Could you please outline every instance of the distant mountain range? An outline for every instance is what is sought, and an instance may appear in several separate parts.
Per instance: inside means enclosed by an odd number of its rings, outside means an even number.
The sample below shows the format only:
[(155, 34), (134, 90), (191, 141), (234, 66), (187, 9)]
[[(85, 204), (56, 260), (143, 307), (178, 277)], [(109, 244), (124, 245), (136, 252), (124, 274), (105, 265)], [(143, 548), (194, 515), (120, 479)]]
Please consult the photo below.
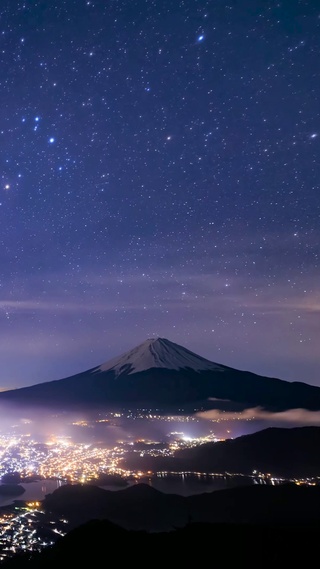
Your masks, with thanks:
[(128, 469), (157, 472), (167, 471), (172, 472), (237, 473), (252, 475), (254, 470), (264, 473), (270, 473), (273, 477), (277, 477), (289, 479), (315, 477), (320, 477), (320, 427), (310, 426), (293, 428), (268, 428), (255, 433), (224, 441), (207, 443), (181, 450), (176, 451), (173, 457), (151, 456), (145, 455), (140, 457), (139, 453), (134, 453), (125, 460), (123, 466)]
[(295, 408), (314, 410), (320, 410), (320, 388), (301, 382), (290, 382), (279, 379), (261, 376), (250, 372), (237, 370), (208, 360), (175, 343), (163, 338), (147, 340), (130, 351), (103, 364), (78, 374), (62, 379), (38, 384), (18, 389), (0, 392), (0, 403), (10, 403), (20, 406), (46, 407), (60, 410), (119, 409), (129, 407), (146, 408), (155, 408), (162, 412), (189, 412), (194, 410), (219, 409), (239, 410), (249, 407), (259, 406), (272, 411), (279, 411)]

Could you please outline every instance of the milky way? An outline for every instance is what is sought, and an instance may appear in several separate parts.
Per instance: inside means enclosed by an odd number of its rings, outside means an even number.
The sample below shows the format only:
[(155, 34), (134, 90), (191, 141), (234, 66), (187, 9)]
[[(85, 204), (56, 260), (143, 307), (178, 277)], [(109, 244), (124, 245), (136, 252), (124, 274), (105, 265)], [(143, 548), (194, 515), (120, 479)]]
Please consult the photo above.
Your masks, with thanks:
[(317, 2), (292, 0), (235, 2), (191, 0), (35, 1), (2, 2), (0, 17), (0, 322), (1, 387), (18, 387), (61, 378), (94, 367), (154, 336), (164, 337), (218, 363), (284, 379), (320, 384), (319, 197), (320, 114), (319, 87), (320, 10)]

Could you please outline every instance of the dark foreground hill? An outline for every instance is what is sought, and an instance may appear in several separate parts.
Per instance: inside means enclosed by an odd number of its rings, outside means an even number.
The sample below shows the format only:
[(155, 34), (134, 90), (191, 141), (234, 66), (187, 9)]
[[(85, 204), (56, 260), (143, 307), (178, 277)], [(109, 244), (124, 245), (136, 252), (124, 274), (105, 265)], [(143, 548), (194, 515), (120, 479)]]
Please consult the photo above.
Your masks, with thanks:
[(70, 523), (69, 527), (73, 528), (92, 519), (106, 519), (128, 530), (139, 530), (156, 532), (163, 531), (170, 531), (178, 527), (185, 527), (189, 521), (197, 522), (238, 524), (242, 523), (251, 524), (294, 525), (307, 526), (320, 524), (320, 486), (299, 486), (292, 483), (276, 485), (253, 485), (222, 490), (186, 497), (163, 493), (145, 484), (138, 484), (123, 490), (111, 491), (89, 485), (64, 485), (45, 497), (42, 505), (44, 510), (66, 518)]
[(275, 477), (291, 478), (320, 476), (320, 427), (308, 426), (307, 427), (285, 428), (269, 428), (255, 433), (224, 441), (208, 443), (194, 447), (176, 451), (174, 457), (154, 457), (148, 456), (138, 457), (137, 453), (126, 459), (125, 466), (129, 468), (155, 472), (167, 471), (182, 472), (188, 471), (222, 473), (228, 472), (233, 473), (251, 474), (255, 470), (265, 473), (269, 473)]
[(272, 411), (280, 411), (295, 408), (314, 410), (320, 410), (320, 388), (301, 382), (290, 382), (275, 378), (264, 377), (250, 372), (237, 370), (208, 360), (164, 338), (152, 338), (126, 353), (101, 365), (70, 377), (0, 393), (0, 405), (13, 405), (25, 408), (35, 407), (62, 410), (86, 410), (134, 408), (152, 408), (162, 412), (173, 412), (180, 413), (203, 409), (232, 409), (236, 410), (259, 406)]
[(171, 530), (175, 527), (184, 527), (188, 521), (188, 512), (184, 498), (178, 495), (162, 493), (146, 484), (138, 484), (118, 491), (107, 490), (91, 485), (74, 484), (62, 486), (51, 494), (47, 495), (42, 504), (45, 512), (52, 512), (56, 515), (62, 515), (68, 520), (71, 528), (93, 519), (107, 519), (127, 529), (133, 529), (157, 531), (166, 531)]
[[(105, 519), (95, 519), (76, 527), (50, 547), (37, 554), (26, 553), (2, 564), (3, 569), (50, 569), (67, 566), (75, 567), (79, 566), (98, 567), (108, 566), (111, 561), (120, 566), (138, 566), (144, 569), (153, 564), (157, 567), (175, 565), (188, 567), (210, 565), (214, 567), (237, 567), (256, 568), (311, 567), (318, 554), (318, 538), (320, 526), (319, 506), (320, 500), (319, 488), (306, 488), (286, 486), (276, 488), (270, 486), (231, 490), (226, 490), (193, 498), (200, 509), (206, 510), (208, 519), (211, 511), (214, 517), (219, 518), (218, 511), (222, 517), (221, 522), (192, 521), (192, 516), (184, 527), (165, 532), (150, 532), (139, 530), (128, 530)], [(190, 509), (196, 518), (195, 507), (190, 500), (186, 499)], [(256, 513), (250, 517), (248, 510)], [(290, 513), (295, 515), (289, 521)], [(215, 495), (215, 500), (209, 501)], [(299, 523), (299, 513), (302, 517)]]

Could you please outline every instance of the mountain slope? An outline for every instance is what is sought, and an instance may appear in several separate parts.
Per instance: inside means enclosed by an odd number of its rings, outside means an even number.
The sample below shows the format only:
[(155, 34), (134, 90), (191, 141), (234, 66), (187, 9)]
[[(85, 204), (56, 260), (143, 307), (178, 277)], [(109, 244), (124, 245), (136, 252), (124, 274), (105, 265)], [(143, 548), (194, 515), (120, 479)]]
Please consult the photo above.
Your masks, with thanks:
[(201, 409), (220, 408), (242, 408), (260, 406), (270, 410), (279, 411), (292, 408), (320, 409), (320, 388), (303, 383), (291, 383), (280, 379), (264, 377), (245, 371), (241, 371), (209, 361), (170, 341), (162, 338), (148, 340), (127, 353), (94, 368), (67, 378), (0, 393), (0, 403), (11, 403), (21, 406), (49, 407), (60, 410), (81, 409), (116, 409), (128, 407), (144, 407), (155, 408), (162, 412), (190, 412)]
[(320, 477), (320, 427), (309, 426), (307, 427), (285, 428), (268, 428), (249, 435), (214, 443), (209, 442), (196, 447), (176, 451), (175, 457), (137, 457), (137, 452), (132, 458), (128, 457), (124, 464), (126, 468), (139, 469), (143, 471), (151, 471), (155, 472), (166, 471), (183, 472), (188, 471), (224, 473), (239, 473), (251, 475), (254, 470), (270, 474), (275, 477), (294, 478)]

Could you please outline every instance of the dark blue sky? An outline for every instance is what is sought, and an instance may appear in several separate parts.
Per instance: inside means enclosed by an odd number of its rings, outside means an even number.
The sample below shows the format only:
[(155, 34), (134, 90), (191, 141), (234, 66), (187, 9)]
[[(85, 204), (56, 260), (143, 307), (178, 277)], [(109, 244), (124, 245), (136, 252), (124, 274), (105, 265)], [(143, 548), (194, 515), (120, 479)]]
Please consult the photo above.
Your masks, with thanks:
[(61, 378), (88, 369), (122, 353), (151, 336), (162, 336), (218, 363), (263, 374), (320, 385), (320, 285), (319, 256), (320, 230), (320, 100), (320, 7), (317, 1), (286, 0), (282, 1), (120, 0), (59, 0), (49, 1), (2, 2), (0, 16), (0, 335), (1, 388), (18, 387)]

